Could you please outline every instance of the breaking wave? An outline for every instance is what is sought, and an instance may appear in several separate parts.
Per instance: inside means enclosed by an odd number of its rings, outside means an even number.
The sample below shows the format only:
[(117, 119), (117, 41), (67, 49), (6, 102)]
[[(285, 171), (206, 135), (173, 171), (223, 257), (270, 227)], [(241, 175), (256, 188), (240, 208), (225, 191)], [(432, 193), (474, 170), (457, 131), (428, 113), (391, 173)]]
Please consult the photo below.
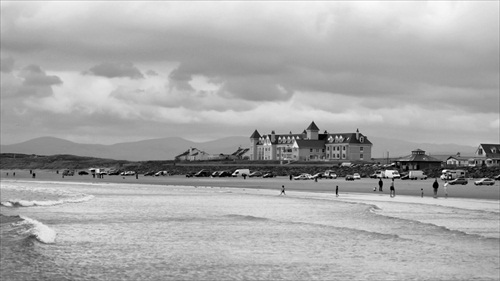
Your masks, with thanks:
[(22, 207), (45, 206), (50, 206), (59, 205), (67, 203), (79, 203), (88, 201), (94, 198), (94, 196), (92, 195), (86, 195), (82, 197), (73, 197), (57, 200), (46, 200), (48, 201), (40, 200), (32, 200), (34, 201), (14, 199), (5, 201), (4, 202), (0, 202), (0, 205), (7, 207)]
[(56, 233), (53, 229), (46, 225), (34, 219), (28, 217), (22, 216), (5, 216), (0, 214), (2, 230), (2, 243), (8, 244), (17, 241), (23, 241), (33, 239), (39, 242), (46, 244), (50, 244), (55, 243)]

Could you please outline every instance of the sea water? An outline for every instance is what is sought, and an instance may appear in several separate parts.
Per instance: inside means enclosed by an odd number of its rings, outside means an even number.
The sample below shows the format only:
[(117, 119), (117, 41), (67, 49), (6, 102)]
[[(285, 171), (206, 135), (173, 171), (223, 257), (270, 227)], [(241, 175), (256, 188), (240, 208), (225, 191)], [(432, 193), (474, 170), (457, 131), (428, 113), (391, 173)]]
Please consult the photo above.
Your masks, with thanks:
[(271, 280), (500, 280), (500, 233), (498, 201), (461, 201), (464, 207), (420, 203), (414, 198), (397, 197), (391, 203), (387, 199), (351, 194), (336, 197), (332, 194), (300, 192), (287, 192), (287, 196), (279, 196), (279, 191), (253, 189), (182, 186), (136, 185), (10, 181), (2, 180), (1, 185), (0, 280)]

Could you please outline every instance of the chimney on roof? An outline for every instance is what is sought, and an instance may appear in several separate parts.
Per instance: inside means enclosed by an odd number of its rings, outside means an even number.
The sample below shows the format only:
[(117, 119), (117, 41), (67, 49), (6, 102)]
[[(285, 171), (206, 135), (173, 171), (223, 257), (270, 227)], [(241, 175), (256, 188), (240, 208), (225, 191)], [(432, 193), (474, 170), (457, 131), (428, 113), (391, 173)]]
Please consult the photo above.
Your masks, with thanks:
[(271, 142), (275, 142), (276, 138), (274, 129), (271, 133)]
[(359, 129), (357, 129), (356, 132), (356, 140), (359, 140)]
[(460, 157), (460, 152), (457, 152), (457, 156)]

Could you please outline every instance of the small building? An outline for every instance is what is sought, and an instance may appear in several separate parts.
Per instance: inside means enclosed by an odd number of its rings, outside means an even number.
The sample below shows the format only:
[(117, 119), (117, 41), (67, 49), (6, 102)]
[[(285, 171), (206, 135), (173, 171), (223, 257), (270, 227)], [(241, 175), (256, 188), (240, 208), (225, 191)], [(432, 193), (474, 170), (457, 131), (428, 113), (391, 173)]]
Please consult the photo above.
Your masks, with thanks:
[(211, 157), (211, 155), (207, 153), (196, 148), (189, 148), (188, 150), (181, 154), (176, 156), (175, 159), (177, 161), (196, 161), (209, 160)]
[(480, 144), (475, 153), (474, 160), (473, 158), (474, 163), (472, 163), (476, 166), (499, 166), (500, 164), (500, 144)]
[(474, 157), (472, 156), (461, 156), (460, 152), (459, 154), (458, 152), (457, 155), (453, 155), (448, 157), (446, 160), (446, 166), (465, 167), (470, 166), (474, 166)]
[(429, 168), (441, 167), (442, 161), (440, 160), (425, 154), (425, 150), (417, 149), (413, 151), (412, 150), (412, 154), (398, 159), (396, 162), (397, 166), (406, 171), (411, 170), (419, 170)]

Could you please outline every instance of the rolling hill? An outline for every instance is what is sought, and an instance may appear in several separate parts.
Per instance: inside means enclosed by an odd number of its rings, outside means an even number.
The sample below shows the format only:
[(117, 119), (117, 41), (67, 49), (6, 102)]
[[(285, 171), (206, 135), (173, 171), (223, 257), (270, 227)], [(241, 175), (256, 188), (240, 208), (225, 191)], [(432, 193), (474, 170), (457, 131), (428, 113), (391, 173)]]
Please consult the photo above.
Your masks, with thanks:
[[(110, 145), (90, 144), (85, 144), (77, 143), (58, 138), (50, 137), (41, 137), (17, 144), (5, 145), (0, 146), (0, 153), (15, 153), (45, 155), (67, 154), (81, 156), (133, 161), (162, 160), (171, 160), (191, 147), (199, 149), (211, 154), (220, 154), (218, 153), (230, 154), (236, 151), (240, 147), (249, 147), (249, 137), (235, 136), (207, 142), (194, 142), (178, 137), (174, 137), (146, 140), (134, 142), (119, 143)], [(394, 139), (374, 137), (369, 137), (370, 141), (373, 143), (372, 154), (372, 158), (382, 158), (387, 157), (387, 151), (393, 157), (404, 156), (410, 154), (412, 150), (419, 148), (426, 151), (429, 154), (446, 154), (453, 155), (459, 152), (463, 155), (473, 155), (477, 147), (452, 144), (436, 144), (416, 143)]]

